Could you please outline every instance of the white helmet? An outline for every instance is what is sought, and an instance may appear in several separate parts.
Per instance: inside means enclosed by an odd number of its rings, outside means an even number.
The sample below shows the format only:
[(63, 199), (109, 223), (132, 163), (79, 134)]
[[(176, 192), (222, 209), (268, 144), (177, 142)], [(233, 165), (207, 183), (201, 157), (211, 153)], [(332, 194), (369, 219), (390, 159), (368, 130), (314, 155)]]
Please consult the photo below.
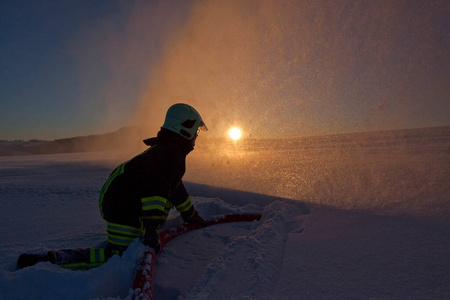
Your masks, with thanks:
[(177, 103), (170, 107), (167, 112), (164, 124), (161, 128), (164, 128), (174, 132), (182, 136), (188, 140), (192, 140), (197, 134), (198, 130), (202, 130), (206, 131), (208, 130), (200, 115), (194, 108), (189, 105), (181, 103)]

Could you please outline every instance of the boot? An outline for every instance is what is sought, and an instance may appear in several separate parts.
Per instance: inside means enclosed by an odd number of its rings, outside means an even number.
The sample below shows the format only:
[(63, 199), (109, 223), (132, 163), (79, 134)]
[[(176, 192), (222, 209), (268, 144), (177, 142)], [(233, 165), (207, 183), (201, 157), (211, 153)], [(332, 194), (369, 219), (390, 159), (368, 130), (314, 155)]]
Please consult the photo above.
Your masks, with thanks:
[(49, 253), (45, 253), (47, 254), (22, 254), (20, 255), (17, 263), (17, 267), (20, 269), (27, 267), (32, 266), (40, 262), (52, 262)]

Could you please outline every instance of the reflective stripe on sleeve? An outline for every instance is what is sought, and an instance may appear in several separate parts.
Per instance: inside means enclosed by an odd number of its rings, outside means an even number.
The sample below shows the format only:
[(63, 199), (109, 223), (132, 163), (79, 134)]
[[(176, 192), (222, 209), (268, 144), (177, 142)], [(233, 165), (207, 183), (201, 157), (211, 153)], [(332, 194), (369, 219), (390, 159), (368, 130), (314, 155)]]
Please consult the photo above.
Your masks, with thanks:
[(181, 213), (184, 212), (185, 212), (192, 208), (193, 206), (190, 200), (190, 197), (188, 196), (187, 200), (181, 204), (176, 206), (176, 210)]

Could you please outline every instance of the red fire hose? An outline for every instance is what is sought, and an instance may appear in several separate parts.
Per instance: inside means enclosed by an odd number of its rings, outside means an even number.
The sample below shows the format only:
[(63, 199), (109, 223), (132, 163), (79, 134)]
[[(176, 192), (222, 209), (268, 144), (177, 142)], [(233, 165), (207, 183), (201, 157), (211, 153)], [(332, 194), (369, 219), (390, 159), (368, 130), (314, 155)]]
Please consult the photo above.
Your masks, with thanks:
[[(144, 254), (136, 270), (132, 288), (129, 295), (129, 299), (142, 300), (153, 300), (153, 278), (152, 274), (156, 255), (153, 249), (148, 249)], [(190, 231), (202, 228), (205, 228), (198, 224), (185, 224), (177, 227), (168, 229), (160, 232), (160, 242), (161, 250), (170, 241), (176, 237)], [(225, 223), (260, 220), (262, 215), (258, 214), (227, 214), (229, 215), (224, 215), (211, 220), (205, 220), (208, 226)]]

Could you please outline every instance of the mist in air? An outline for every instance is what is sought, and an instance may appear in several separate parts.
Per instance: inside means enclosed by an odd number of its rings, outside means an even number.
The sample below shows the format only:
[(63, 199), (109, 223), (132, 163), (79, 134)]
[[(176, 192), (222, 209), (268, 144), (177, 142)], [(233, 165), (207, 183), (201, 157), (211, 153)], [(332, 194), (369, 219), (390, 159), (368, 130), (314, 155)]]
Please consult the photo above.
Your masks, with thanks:
[[(143, 126), (146, 138), (155, 135), (164, 121), (164, 114), (170, 105), (180, 102), (189, 103), (200, 112), (210, 131), (200, 133), (195, 152), (189, 155), (186, 179), (195, 182), (261, 193), (343, 208), (367, 210), (390, 214), (446, 215), (446, 199), (450, 198), (448, 183), (449, 158), (448, 129), (450, 112), (448, 107), (449, 83), (449, 2), (442, 1), (296, 1), (247, 1), (136, 1), (133, 9), (128, 11), (127, 26), (107, 41), (111, 69), (115, 71), (110, 93), (118, 90), (132, 78), (139, 83), (133, 94), (137, 112), (130, 117), (129, 124)], [(242, 129), (242, 139), (234, 142), (225, 138), (232, 125)], [(385, 130), (440, 127), (435, 130), (386, 133)], [(120, 105), (111, 102), (111, 116), (121, 115)]]
[[(277, 1), (194, 1), (182, 7), (183, 13), (177, 26), (172, 28), (161, 41), (161, 57), (150, 69), (142, 91), (135, 121), (157, 129), (164, 118), (160, 113), (173, 103), (182, 102), (190, 103), (200, 111), (211, 130), (210, 135), (222, 136), (231, 125), (241, 125), (252, 138), (275, 138), (388, 129), (416, 128), (448, 125), (448, 60), (449, 38), (447, 15), (450, 9), (446, 1), (292, 1), (281, 4)], [(154, 16), (152, 2), (138, 9), (147, 11), (147, 18), (129, 19), (136, 26), (143, 26), (156, 18), (170, 20), (172, 15), (180, 16), (180, 12), (168, 6), (162, 15)]]

